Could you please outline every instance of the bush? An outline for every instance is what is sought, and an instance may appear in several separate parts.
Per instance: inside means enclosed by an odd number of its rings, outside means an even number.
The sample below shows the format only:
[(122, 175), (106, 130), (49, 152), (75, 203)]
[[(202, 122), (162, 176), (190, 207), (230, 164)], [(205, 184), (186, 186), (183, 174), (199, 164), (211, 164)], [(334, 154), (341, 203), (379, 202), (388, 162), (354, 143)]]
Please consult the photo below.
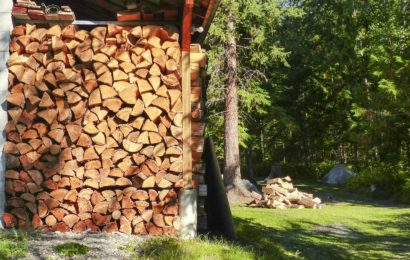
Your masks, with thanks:
[[(272, 165), (273, 165), (271, 161), (262, 161), (264, 162), (254, 164), (254, 177), (257, 178), (265, 178), (269, 175)], [(246, 174), (246, 165), (244, 168), (243, 174)]]
[[(282, 171), (285, 176), (291, 176), (292, 178), (303, 179), (314, 179), (316, 180), (324, 176), (336, 163), (332, 161), (323, 161), (323, 162), (306, 165), (302, 163), (292, 163), (278, 164), (282, 166)], [(269, 174), (273, 163), (269, 161), (267, 161), (260, 163), (254, 165), (254, 171), (255, 177), (267, 177)]]
[[(394, 165), (390, 164), (380, 163), (380, 164), (368, 166), (360, 171), (354, 178), (350, 179), (347, 185), (349, 189), (362, 192), (369, 193), (375, 198), (386, 199), (400, 195), (404, 186), (406, 179), (407, 169), (399, 165)], [(374, 185), (377, 189), (375, 191), (370, 193), (370, 189), (370, 185)], [(410, 183), (409, 186), (409, 192), (410, 190)]]
[(317, 180), (324, 176), (333, 166), (337, 164), (337, 162), (329, 161), (325, 161), (318, 163), (314, 163), (306, 165), (302, 163), (293, 163), (287, 164), (283, 166), (283, 171), (285, 175), (289, 175), (293, 178), (302, 179), (312, 179)]
[(402, 188), (401, 195), (401, 200), (406, 203), (410, 203), (410, 178), (408, 179), (406, 179), (406, 181)]

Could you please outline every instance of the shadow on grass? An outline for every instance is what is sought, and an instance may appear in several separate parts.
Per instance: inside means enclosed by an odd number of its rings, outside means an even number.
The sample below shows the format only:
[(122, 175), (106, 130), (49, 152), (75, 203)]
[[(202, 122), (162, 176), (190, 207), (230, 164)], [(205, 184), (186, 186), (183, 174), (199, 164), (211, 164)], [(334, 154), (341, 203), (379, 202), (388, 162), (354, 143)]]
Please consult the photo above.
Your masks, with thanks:
[(317, 181), (305, 181), (295, 180), (294, 183), (295, 187), (304, 192), (312, 193), (316, 196), (320, 197), (325, 203), (347, 203), (359, 205), (366, 205), (376, 207), (399, 208), (408, 208), (410, 205), (403, 204), (398, 202), (391, 199), (387, 200), (374, 199), (365, 194), (350, 191), (345, 188), (341, 186), (332, 185), (321, 183)]
[[(359, 205), (366, 205), (376, 207), (401, 208), (406, 208), (410, 207), (410, 205), (406, 204), (400, 203), (392, 199), (385, 200), (379, 199), (374, 199), (368, 194), (357, 192), (353, 192), (349, 190), (342, 186), (326, 184), (318, 181), (310, 180), (302, 180), (298, 179), (293, 181), (294, 186), (303, 192), (312, 193), (316, 196), (321, 198), (323, 202), (328, 203), (347, 203)], [(266, 181), (264, 180), (257, 181), (259, 190), (266, 185)]]
[(377, 234), (364, 233), (347, 226), (340, 224), (322, 226), (317, 223), (302, 221), (296, 223), (289, 220), (287, 230), (277, 229), (257, 223), (252, 219), (235, 218), (235, 222), (239, 238), (242, 244), (250, 245), (256, 251), (258, 259), (285, 259), (302, 257), (308, 259), (378, 259), (395, 258), (410, 259), (410, 214), (401, 214), (391, 221), (380, 221), (376, 220), (366, 223), (371, 225), (375, 230), (394, 230), (397, 232), (380, 232)]

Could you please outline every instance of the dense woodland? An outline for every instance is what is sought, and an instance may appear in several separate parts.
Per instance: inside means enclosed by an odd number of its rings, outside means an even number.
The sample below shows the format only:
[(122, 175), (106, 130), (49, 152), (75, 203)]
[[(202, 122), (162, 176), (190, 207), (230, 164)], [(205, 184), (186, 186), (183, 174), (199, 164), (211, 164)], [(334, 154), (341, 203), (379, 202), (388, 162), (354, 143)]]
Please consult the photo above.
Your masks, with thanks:
[[(343, 163), (352, 167), (359, 175), (349, 186), (366, 190), (369, 184), (376, 184), (383, 195), (387, 189), (391, 195), (405, 197), (406, 188), (410, 194), (410, 175), (408, 170), (410, 165), (410, 5), (408, 0), (223, 0), (207, 41), (210, 59), (208, 68), (209, 78), (207, 93), (207, 134), (215, 139), (219, 158), (224, 162), (224, 117), (226, 110), (227, 87), (234, 76), (238, 98), (239, 134), (241, 173), (243, 178), (249, 178), (252, 168), (255, 176), (266, 176), (273, 164), (282, 166), (285, 173), (300, 177), (318, 178), (337, 163)], [(235, 57), (237, 66), (232, 74), (229, 70)], [(237, 52), (232, 54), (233, 41)]]

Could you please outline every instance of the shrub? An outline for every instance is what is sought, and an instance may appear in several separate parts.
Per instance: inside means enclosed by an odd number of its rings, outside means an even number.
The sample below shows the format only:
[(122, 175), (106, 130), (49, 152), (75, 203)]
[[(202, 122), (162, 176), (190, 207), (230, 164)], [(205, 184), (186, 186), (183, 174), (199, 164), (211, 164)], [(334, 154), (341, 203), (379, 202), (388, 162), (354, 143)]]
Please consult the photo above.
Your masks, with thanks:
[[(254, 177), (257, 178), (265, 178), (269, 175), (271, 168), (273, 164), (271, 161), (262, 161), (264, 162), (256, 163), (254, 165)], [(246, 173), (246, 165), (243, 169), (243, 175), (247, 174)]]
[[(336, 163), (332, 161), (322, 161), (324, 162), (310, 164), (308, 165), (301, 163), (292, 163), (278, 164), (282, 166), (282, 171), (285, 176), (289, 175), (293, 178), (302, 179), (318, 179), (324, 176)], [(260, 163), (254, 165), (254, 171), (255, 177), (267, 177), (269, 174), (273, 163), (269, 161), (267, 161)]]
[(401, 192), (405, 182), (406, 172), (406, 168), (399, 165), (396, 165), (381, 163), (373, 165), (370, 165), (360, 171), (354, 178), (350, 179), (347, 185), (349, 189), (357, 191), (361, 191), (366, 193), (370, 193), (370, 186), (375, 184), (376, 190), (370, 194), (376, 198), (385, 199), (390, 198), (394, 196), (398, 196)]
[(90, 248), (84, 245), (78, 243), (72, 242), (68, 242), (70, 243), (66, 243), (55, 246), (54, 248), (60, 255), (70, 257), (77, 255), (82, 255), (87, 254), (90, 250)]
[(410, 178), (409, 178), (407, 179), (406, 179), (405, 183), (402, 188), (401, 195), (401, 200), (406, 203), (410, 203)]

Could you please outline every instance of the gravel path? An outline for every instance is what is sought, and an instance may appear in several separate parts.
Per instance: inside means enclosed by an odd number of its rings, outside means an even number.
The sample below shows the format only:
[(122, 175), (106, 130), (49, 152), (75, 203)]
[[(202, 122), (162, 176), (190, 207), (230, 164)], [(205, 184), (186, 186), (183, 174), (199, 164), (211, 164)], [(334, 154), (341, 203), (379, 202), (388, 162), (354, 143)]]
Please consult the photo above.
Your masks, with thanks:
[[(24, 259), (31, 260), (44, 259), (48, 260), (55, 259), (87, 259), (106, 260), (104, 259), (115, 260), (132, 259), (130, 252), (119, 249), (120, 246), (127, 246), (131, 244), (134, 245), (142, 242), (146, 238), (135, 236), (127, 235), (120, 233), (109, 234), (104, 232), (98, 233), (85, 232), (83, 233), (59, 233), (51, 232), (49, 233), (37, 233), (30, 237), (28, 244), (29, 248), (29, 252)], [(85, 255), (81, 255), (69, 258), (60, 256), (54, 249), (54, 246), (68, 242), (74, 242), (88, 246), (91, 250)]]

